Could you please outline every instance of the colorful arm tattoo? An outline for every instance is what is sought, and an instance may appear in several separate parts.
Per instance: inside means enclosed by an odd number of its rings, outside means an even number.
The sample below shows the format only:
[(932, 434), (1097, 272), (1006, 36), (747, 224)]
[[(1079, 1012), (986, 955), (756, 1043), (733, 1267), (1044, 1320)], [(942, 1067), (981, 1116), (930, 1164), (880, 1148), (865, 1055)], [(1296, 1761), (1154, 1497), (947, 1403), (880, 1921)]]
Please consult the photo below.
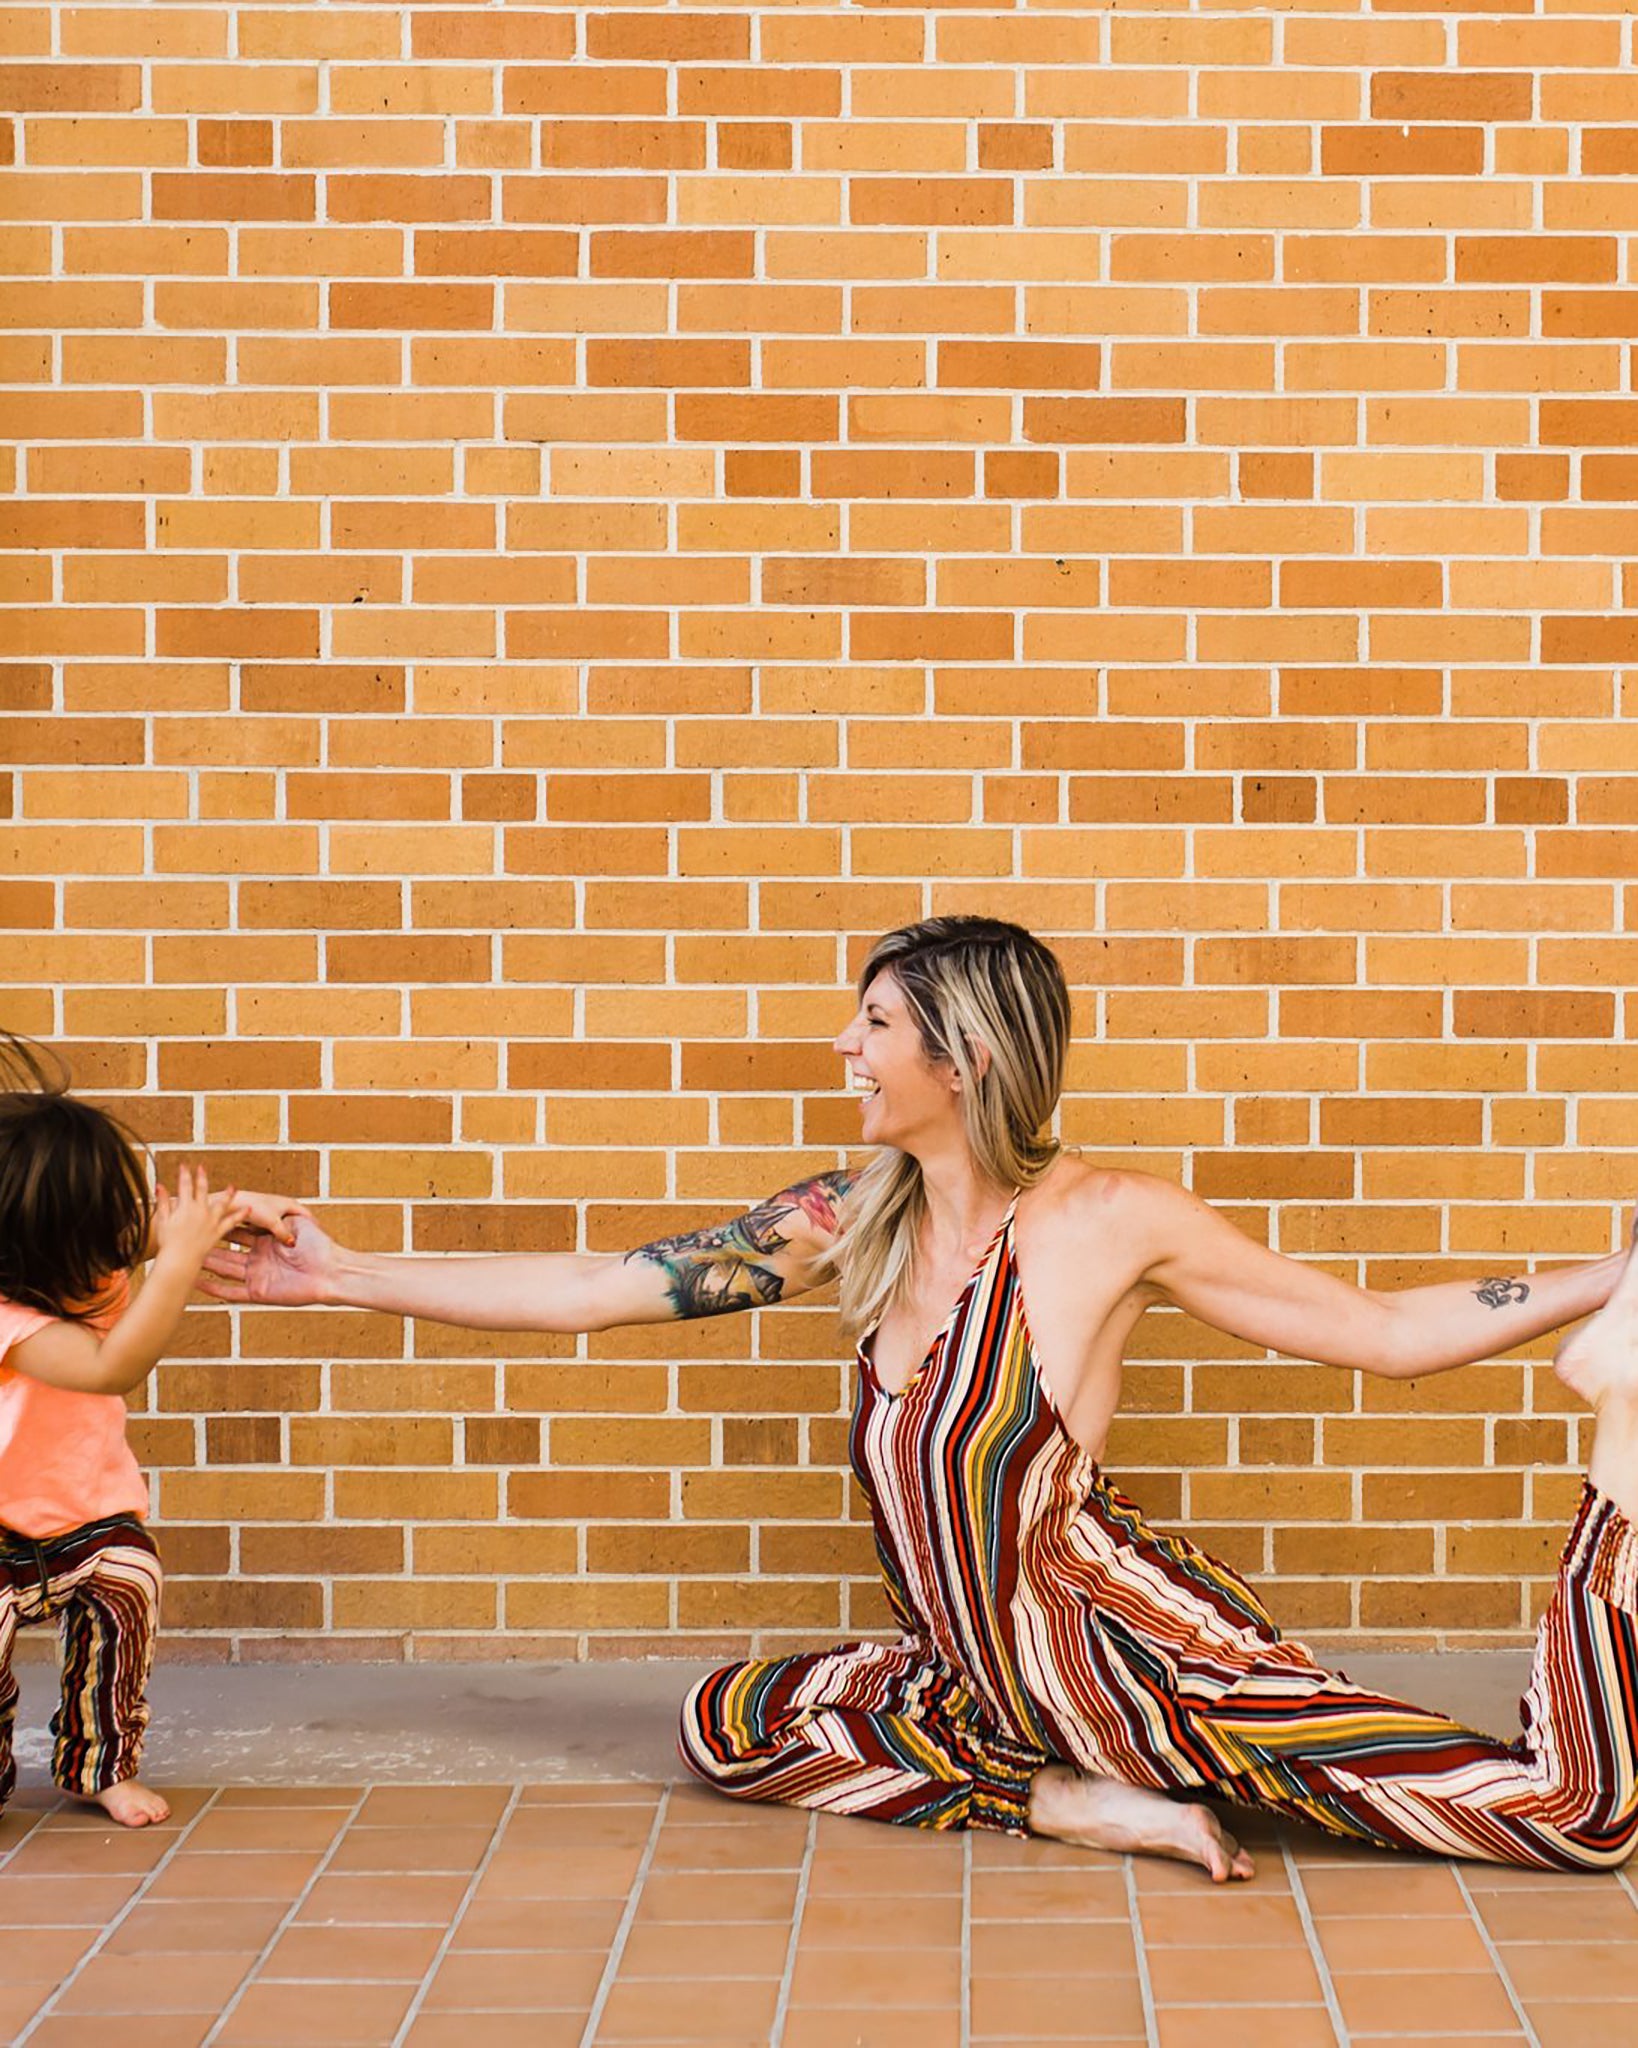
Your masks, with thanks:
[(794, 1241), (787, 1223), (799, 1216), (816, 1235), (835, 1236), (840, 1205), (856, 1175), (845, 1169), (822, 1175), (786, 1190), (731, 1221), (703, 1231), (657, 1240), (626, 1254), (626, 1263), (644, 1259), (661, 1268), (676, 1318), (693, 1319), (771, 1305), (782, 1299), (787, 1276), (775, 1263)]

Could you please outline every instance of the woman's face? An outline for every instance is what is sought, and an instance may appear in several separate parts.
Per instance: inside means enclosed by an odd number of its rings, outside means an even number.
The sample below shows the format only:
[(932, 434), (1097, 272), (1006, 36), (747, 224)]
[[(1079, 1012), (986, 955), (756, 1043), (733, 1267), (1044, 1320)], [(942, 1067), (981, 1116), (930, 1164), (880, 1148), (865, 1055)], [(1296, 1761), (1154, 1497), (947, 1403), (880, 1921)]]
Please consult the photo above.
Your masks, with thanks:
[(953, 1066), (948, 1061), (929, 1062), (918, 1028), (892, 973), (884, 968), (867, 987), (858, 1012), (834, 1042), (834, 1049), (847, 1060), (850, 1083), (861, 1091), (861, 1140), (913, 1152), (932, 1133), (946, 1134), (951, 1121), (960, 1122), (958, 1085)]

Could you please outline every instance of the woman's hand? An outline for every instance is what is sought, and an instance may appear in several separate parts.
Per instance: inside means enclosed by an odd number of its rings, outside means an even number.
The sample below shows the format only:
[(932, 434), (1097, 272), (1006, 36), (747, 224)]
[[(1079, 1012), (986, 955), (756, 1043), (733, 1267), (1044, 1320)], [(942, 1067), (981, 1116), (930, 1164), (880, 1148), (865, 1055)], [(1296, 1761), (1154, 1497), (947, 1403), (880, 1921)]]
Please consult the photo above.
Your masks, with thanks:
[(157, 1261), (192, 1278), (222, 1237), (248, 1219), (249, 1205), (233, 1186), (212, 1195), (205, 1167), (192, 1169), (185, 1164), (178, 1166), (175, 1195), (161, 1185), (156, 1192), (154, 1228)]
[(313, 1305), (331, 1300), (331, 1286), (339, 1270), (338, 1247), (305, 1210), (288, 1206), (274, 1219), (288, 1232), (286, 1236), (266, 1227), (245, 1231), (243, 1249), (233, 1243), (216, 1245), (205, 1258), (199, 1284), (200, 1290), (215, 1299), (231, 1302), (289, 1306)]

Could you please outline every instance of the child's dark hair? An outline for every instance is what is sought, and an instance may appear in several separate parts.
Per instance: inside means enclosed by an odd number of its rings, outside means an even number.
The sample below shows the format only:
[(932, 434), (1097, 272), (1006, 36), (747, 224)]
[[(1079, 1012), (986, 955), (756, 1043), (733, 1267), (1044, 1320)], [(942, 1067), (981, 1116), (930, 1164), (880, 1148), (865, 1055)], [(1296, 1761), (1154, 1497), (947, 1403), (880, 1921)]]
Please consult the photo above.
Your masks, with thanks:
[(111, 1281), (145, 1256), (153, 1205), (136, 1140), (115, 1117), (68, 1094), (67, 1066), (27, 1040), (0, 1030), (0, 1296), (57, 1317), (82, 1321), (106, 1302)]

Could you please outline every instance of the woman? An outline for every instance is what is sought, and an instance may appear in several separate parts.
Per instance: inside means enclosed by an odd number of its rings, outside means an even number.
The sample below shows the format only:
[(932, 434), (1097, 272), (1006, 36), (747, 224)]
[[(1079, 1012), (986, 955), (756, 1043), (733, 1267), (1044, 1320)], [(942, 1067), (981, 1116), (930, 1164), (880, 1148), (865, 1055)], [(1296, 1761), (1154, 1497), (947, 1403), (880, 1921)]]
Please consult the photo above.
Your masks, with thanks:
[[(933, 1827), (985, 1826), (1104, 1848), (1151, 1850), (1198, 1862), (1218, 1881), (1252, 1875), (1252, 1863), (1195, 1793), (1298, 1816), (1351, 1839), (1552, 1868), (1605, 1868), (1623, 1860), (1638, 1832), (1638, 1276), (1618, 1256), (1529, 1278), (1371, 1293), (1259, 1247), (1186, 1192), (1149, 1176), (1092, 1168), (1049, 1136), (1069, 1035), (1069, 1003), (1058, 961), (1025, 931), (984, 918), (939, 918), (888, 935), (864, 966), (857, 1013), (834, 1044), (860, 1088), (867, 1166), (802, 1182), (725, 1225), (609, 1256), (384, 1258), (348, 1253), (300, 1215), (289, 1247), (264, 1238), (212, 1260), (220, 1299), (344, 1304), (480, 1327), (573, 1332), (774, 1305), (839, 1274), (844, 1324), (859, 1341), (852, 1461), (869, 1500), (900, 1641), (733, 1665), (701, 1681), (684, 1707), (681, 1742), (687, 1764), (724, 1792)], [(1492, 1355), (1598, 1308), (1612, 1306), (1562, 1352), (1560, 1371), (1601, 1410), (1587, 1488), (1539, 1636), (1522, 1737), (1508, 1745), (1330, 1675), (1277, 1631), (1249, 1587), (1186, 1541), (1156, 1532), (1099, 1471), (1130, 1332), (1148, 1306), (1165, 1301), (1258, 1346), (1393, 1378), (1419, 1377)]]

